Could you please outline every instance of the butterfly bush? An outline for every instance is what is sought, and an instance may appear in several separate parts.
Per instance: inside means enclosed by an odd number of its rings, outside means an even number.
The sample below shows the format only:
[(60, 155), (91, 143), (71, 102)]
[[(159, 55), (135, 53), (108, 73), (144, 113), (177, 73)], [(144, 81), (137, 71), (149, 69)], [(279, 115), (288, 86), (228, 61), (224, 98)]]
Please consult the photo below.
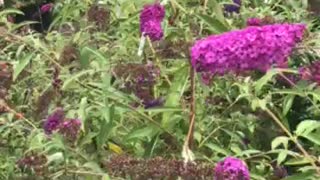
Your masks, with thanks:
[(195, 43), (191, 49), (191, 62), (198, 72), (203, 72), (222, 75), (230, 72), (237, 73), (253, 70), (266, 71), (274, 65), (281, 67), (287, 67), (287, 60), (296, 44), (301, 41), (306, 27), (302, 24), (272, 24), (274, 25), (256, 26), (251, 26), (241, 30), (236, 30), (217, 35), (212, 35)]
[(163, 31), (161, 25), (165, 15), (165, 11), (164, 6), (158, 3), (154, 3), (156, 4), (149, 5), (145, 5), (143, 9), (140, 14), (140, 29), (141, 33), (145, 36), (147, 36), (151, 39), (149, 40), (155, 41), (160, 40), (163, 36)]
[(232, 157), (227, 157), (222, 161), (217, 164), (214, 170), (215, 175), (214, 176), (215, 178), (213, 179), (218, 180), (250, 180), (250, 177), (248, 169), (244, 162), (242, 160)]

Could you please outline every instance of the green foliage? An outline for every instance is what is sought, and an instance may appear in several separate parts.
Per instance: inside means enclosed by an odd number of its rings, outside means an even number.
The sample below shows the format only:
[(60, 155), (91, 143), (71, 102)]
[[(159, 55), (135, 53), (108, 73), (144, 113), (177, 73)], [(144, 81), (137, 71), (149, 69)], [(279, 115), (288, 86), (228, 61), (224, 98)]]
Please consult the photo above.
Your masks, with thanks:
[[(87, 13), (94, 0), (78, 1), (56, 1), (55, 16), (48, 34), (22, 34), (18, 29), (29, 22), (16, 25), (7, 22), (6, 16), (21, 13), (8, 5), (0, 13), (0, 25), (6, 29), (5, 34), (0, 30), (0, 59), (13, 64), (13, 83), (6, 101), (12, 110), (0, 114), (0, 179), (14, 179), (37, 176), (49, 179), (114, 179), (111, 172), (102, 165), (115, 155), (126, 154), (134, 157), (145, 158), (160, 156), (167, 158), (181, 159), (181, 151), (189, 126), (190, 104), (191, 94), (189, 53), (190, 43), (212, 34), (220, 34), (231, 30), (245, 27), (245, 20), (249, 17), (260, 17), (271, 16), (280, 22), (303, 22), (314, 29), (291, 57), (289, 69), (271, 69), (266, 74), (253, 73), (245, 77), (230, 75), (214, 77), (210, 86), (205, 86), (199, 75), (196, 75), (196, 90), (195, 94), (196, 118), (193, 140), (193, 151), (196, 158), (211, 163), (213, 168), (215, 163), (227, 156), (235, 156), (245, 160), (250, 170), (251, 178), (255, 180), (266, 180), (272, 178), (276, 166), (286, 166), (290, 174), (285, 180), (317, 179), (313, 164), (318, 164), (320, 149), (320, 91), (318, 85), (301, 80), (292, 86), (279, 80), (282, 76), (298, 74), (298, 66), (320, 58), (319, 30), (320, 26), (307, 11), (307, 1), (290, 0), (286, 1), (272, 0), (266, 3), (256, 0), (245, 0), (240, 13), (225, 17), (223, 10), (223, 4), (231, 1), (217, 0), (170, 0), (166, 6), (166, 19), (163, 25), (165, 38), (162, 42), (146, 43), (143, 57), (137, 56), (140, 36), (139, 29), (139, 12), (145, 3), (154, 2), (149, 0), (138, 1), (126, 0), (117, 1), (105, 0), (104, 7), (110, 10), (110, 22), (105, 30), (97, 30), (87, 19)], [(115, 76), (114, 68), (119, 64), (138, 63), (146, 64), (149, 60), (162, 71), (151, 91), (152, 97), (164, 97), (163, 107), (144, 108), (140, 100), (134, 93), (120, 90), (130, 78), (124, 80)], [(80, 135), (75, 143), (67, 142), (62, 135), (57, 132), (50, 136), (44, 134), (43, 121), (57, 106), (62, 106), (69, 118), (80, 118), (82, 123)], [(30, 154), (45, 155), (47, 171), (40, 175), (36, 171), (26, 172), (17, 167), (17, 161)], [(54, 68), (59, 68), (59, 77), (62, 81), (59, 93), (52, 84)], [(63, 54), (64, 48), (71, 44), (80, 52)], [(167, 57), (163, 54), (171, 49), (177, 50), (178, 54)], [(66, 55), (75, 56), (73, 61), (63, 64)], [(173, 43), (168, 47), (162, 47), (161, 43)], [(173, 26), (168, 21), (176, 15)], [(300, 150), (297, 145), (301, 146), (310, 157)], [(64, 30), (66, 25), (71, 25), (71, 29)], [(180, 41), (183, 45), (171, 45)], [(133, 68), (123, 72), (135, 72)], [(19, 113), (23, 113), (23, 118), (18, 118)]]

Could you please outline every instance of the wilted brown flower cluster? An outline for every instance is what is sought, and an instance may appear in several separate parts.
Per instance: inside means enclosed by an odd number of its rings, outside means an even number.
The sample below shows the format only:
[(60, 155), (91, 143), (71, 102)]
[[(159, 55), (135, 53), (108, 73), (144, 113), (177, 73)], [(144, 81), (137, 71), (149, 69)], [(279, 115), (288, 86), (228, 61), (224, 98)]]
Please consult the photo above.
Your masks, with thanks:
[(102, 5), (94, 5), (92, 6), (91, 6), (87, 14), (89, 23), (90, 22), (92, 22), (96, 24), (98, 30), (104, 30), (106, 29), (108, 24), (109, 24), (110, 18), (110, 11), (107, 9), (100, 6)]
[(7, 62), (0, 61), (0, 114), (6, 112), (6, 98), (8, 94), (8, 91), (11, 86), (13, 79), (12, 79), (13, 77), (12, 72), (13, 74), (12, 65)]
[(161, 179), (165, 177), (169, 179), (175, 179), (179, 177), (186, 180), (191, 180), (212, 179), (213, 175), (213, 166), (202, 162), (198, 162), (195, 164), (190, 163), (185, 165), (183, 161), (179, 160), (170, 159), (166, 159), (159, 157), (154, 158), (146, 160), (132, 158), (127, 156), (118, 156), (111, 158), (109, 162), (104, 163), (105, 167), (112, 176), (117, 177), (130, 177), (136, 180), (155, 179)]
[(160, 98), (155, 98), (153, 94), (153, 87), (155, 86), (157, 78), (160, 74), (160, 70), (155, 65), (151, 64), (141, 64), (130, 63), (126, 64), (119, 64), (113, 68), (113, 74), (116, 79), (120, 80), (123, 84), (118, 88), (126, 93), (132, 93), (136, 95), (140, 99), (142, 104), (147, 108), (158, 106), (162, 104), (163, 100)]
[(24, 172), (34, 172), (36, 175), (43, 176), (47, 171), (48, 170), (46, 165), (47, 161), (47, 159), (45, 155), (40, 155), (32, 153), (31, 155), (27, 155), (19, 160), (17, 163), (17, 166)]

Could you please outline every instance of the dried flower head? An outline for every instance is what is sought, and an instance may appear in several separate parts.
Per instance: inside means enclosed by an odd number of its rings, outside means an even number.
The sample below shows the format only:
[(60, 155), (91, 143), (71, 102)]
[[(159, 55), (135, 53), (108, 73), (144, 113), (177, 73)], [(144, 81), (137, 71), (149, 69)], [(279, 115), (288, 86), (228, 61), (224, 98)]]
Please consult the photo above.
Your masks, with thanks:
[(155, 44), (155, 48), (160, 57), (164, 58), (165, 59), (171, 59), (188, 57), (189, 55), (189, 51), (190, 47), (192, 44), (183, 40), (173, 41), (169, 41), (163, 40), (156, 43)]
[(17, 165), (22, 171), (27, 172), (33, 172), (37, 175), (41, 176), (45, 173), (47, 172), (47, 168), (46, 163), (47, 163), (47, 159), (45, 155), (32, 154), (24, 157), (19, 160), (18, 159)]
[(60, 56), (59, 61), (61, 65), (67, 65), (73, 62), (74, 61), (78, 60), (80, 56), (80, 52), (79, 51), (75, 46), (76, 45), (66, 45), (65, 47), (64, 45), (63, 51), (62, 51)]
[(218, 35), (212, 35), (205, 39), (197, 41), (191, 49), (191, 62), (198, 72), (209, 72), (213, 74), (218, 74), (222, 75), (230, 72), (239, 73), (246, 71), (258, 70), (264, 72), (266, 71), (274, 65), (281, 67), (286, 67), (288, 58), (296, 44), (302, 40), (305, 28), (305, 25), (299, 24), (273, 24), (275, 25), (257, 26), (251, 26), (241, 30), (236, 30)]
[(320, 73), (319, 75), (320, 69), (320, 61), (317, 61), (308, 66), (302, 67), (299, 69), (299, 72), (301, 79), (306, 80), (313, 82), (316, 82), (319, 86), (320, 84)]
[(44, 126), (43, 126), (45, 133), (49, 135), (53, 133), (55, 131), (59, 129), (65, 117), (65, 116), (64, 112), (62, 108), (58, 108), (50, 115), (49, 115), (44, 123)]
[(158, 68), (152, 64), (138, 64), (131, 63), (127, 64), (120, 64), (113, 68), (113, 72), (114, 76), (122, 82), (122, 87), (119, 89), (127, 93), (132, 93), (136, 95), (141, 101), (145, 108), (148, 108), (162, 105), (163, 101), (161, 98), (158, 99), (153, 96), (153, 87), (156, 83), (156, 79), (160, 74), (159, 68)]
[(110, 11), (108, 9), (104, 8), (99, 5), (94, 5), (92, 6), (91, 6), (87, 13), (89, 23), (90, 22), (94, 22), (97, 27), (98, 30), (104, 30), (106, 29), (108, 24), (109, 24), (110, 18)]
[(158, 3), (154, 3), (156, 4), (147, 5), (146, 4), (140, 14), (140, 29), (141, 33), (145, 36), (148, 36), (152, 41), (156, 41), (161, 39), (163, 36), (163, 31), (161, 25), (165, 15), (165, 10), (163, 6)]
[(12, 65), (10, 63), (2, 61), (0, 61), (0, 99), (5, 99), (7, 95), (7, 93), (11, 86), (13, 81), (13, 72)]
[(77, 139), (80, 131), (81, 125), (81, 120), (77, 119), (66, 119), (62, 124), (61, 122), (59, 129), (59, 133), (63, 135), (67, 141), (71, 142), (75, 142)]
[(197, 162), (197, 164), (190, 163), (186, 164), (182, 161), (171, 159), (166, 159), (159, 157), (154, 158), (145, 160), (141, 159), (137, 159), (126, 156), (118, 156), (112, 158), (104, 164), (105, 166), (112, 175), (116, 177), (126, 177), (130, 176), (134, 179), (141, 179), (156, 178), (156, 179), (165, 177), (174, 178), (181, 177), (191, 179), (207, 179), (213, 176), (212, 168), (210, 164), (207, 164), (203, 162)]
[(232, 157), (227, 157), (222, 161), (217, 164), (214, 170), (215, 173), (214, 178), (215, 176), (215, 180), (250, 180), (249, 172), (247, 167), (243, 161), (239, 159)]

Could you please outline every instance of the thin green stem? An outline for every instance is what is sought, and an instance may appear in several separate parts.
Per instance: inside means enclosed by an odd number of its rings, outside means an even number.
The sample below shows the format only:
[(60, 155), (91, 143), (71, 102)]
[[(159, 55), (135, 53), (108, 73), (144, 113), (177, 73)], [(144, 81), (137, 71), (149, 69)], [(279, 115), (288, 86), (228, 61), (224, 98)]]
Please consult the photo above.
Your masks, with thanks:
[(279, 118), (268, 108), (265, 109), (265, 110), (274, 121), (289, 138), (295, 143), (297, 147), (309, 161), (310, 163), (314, 168), (317, 172), (318, 173), (320, 174), (320, 170), (315, 163), (315, 161), (312, 157), (304, 148), (298, 141), (296, 137), (284, 126)]

